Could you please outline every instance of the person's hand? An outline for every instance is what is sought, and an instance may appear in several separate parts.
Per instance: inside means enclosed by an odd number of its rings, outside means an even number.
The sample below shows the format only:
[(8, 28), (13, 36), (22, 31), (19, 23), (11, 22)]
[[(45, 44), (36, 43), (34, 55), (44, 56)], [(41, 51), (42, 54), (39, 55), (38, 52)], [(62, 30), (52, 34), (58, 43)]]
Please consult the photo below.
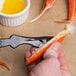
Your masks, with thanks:
[[(29, 76), (71, 76), (71, 75), (68, 68), (65, 57), (62, 51), (61, 46), (57, 41), (56, 43), (55, 43), (47, 49), (43, 56), (43, 59), (42, 60), (40, 59), (32, 64), (27, 66), (29, 74)], [(25, 58), (29, 58), (27, 57), (31, 56), (31, 54), (35, 52), (35, 48), (33, 46), (31, 50), (31, 51), (25, 54)]]

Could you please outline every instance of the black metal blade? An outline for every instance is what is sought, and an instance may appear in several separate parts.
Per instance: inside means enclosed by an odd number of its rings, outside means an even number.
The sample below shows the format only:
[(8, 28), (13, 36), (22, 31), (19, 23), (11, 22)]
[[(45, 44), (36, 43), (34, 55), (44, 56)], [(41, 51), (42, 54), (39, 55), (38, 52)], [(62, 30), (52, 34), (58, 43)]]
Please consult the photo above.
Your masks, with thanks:
[(12, 46), (10, 47), (15, 48), (18, 46), (24, 44), (28, 44), (33, 46), (38, 47), (42, 44), (45, 44), (41, 41), (46, 39), (50, 39), (53, 38), (49, 36), (41, 37), (27, 37), (15, 35), (12, 35), (10, 38), (6, 39), (0, 39), (0, 48), (8, 46)]

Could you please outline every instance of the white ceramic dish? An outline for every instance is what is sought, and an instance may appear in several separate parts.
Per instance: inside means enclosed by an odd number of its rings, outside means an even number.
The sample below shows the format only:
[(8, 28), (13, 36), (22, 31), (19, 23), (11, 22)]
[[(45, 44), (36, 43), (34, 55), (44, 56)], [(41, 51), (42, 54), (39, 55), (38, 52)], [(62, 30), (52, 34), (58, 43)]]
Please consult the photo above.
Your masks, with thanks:
[(17, 26), (23, 24), (26, 20), (28, 16), (29, 12), (30, 4), (30, 0), (23, 0), (26, 1), (27, 4), (25, 9), (22, 11), (16, 14), (8, 14), (0, 13), (0, 24), (8, 26)]

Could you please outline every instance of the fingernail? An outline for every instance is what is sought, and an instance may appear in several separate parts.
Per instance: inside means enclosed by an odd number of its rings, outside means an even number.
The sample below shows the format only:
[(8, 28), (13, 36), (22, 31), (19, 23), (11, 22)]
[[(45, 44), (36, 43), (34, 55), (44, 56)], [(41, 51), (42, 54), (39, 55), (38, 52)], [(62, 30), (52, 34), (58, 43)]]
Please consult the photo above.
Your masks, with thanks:
[(35, 51), (38, 51), (38, 48), (36, 48)]
[(25, 55), (26, 61), (31, 55), (30, 51), (29, 53), (28, 51)]
[(30, 50), (31, 53), (34, 54), (36, 49), (35, 47), (32, 47)]
[(56, 42), (48, 49), (50, 49), (54, 51), (58, 54), (59, 50), (61, 47), (60, 43)]

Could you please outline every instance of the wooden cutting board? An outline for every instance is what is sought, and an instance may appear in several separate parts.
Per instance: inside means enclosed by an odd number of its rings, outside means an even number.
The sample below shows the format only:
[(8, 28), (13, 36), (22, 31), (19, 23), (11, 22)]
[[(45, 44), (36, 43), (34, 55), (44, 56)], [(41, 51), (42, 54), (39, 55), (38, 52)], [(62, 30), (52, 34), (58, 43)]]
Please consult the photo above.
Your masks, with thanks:
[[(65, 28), (63, 27), (67, 24), (63, 23), (56, 23), (54, 22), (62, 19), (67, 19), (68, 11), (68, 0), (56, 0), (56, 1), (53, 6), (53, 7), (48, 10), (40, 19), (33, 23), (30, 23), (30, 20), (37, 16), (40, 13), (42, 5), (44, 0), (31, 0), (31, 5), (29, 16), (26, 22), (23, 24), (19, 26), (15, 27), (8, 27), (1, 25), (0, 26), (0, 38), (8, 38), (10, 35), (15, 34), (23, 36), (34, 36), (32, 37), (36, 36), (34, 37), (43, 36), (49, 36), (53, 35), (54, 36), (59, 32)], [(10, 66), (11, 70), (9, 71), (5, 68), (1, 66), (0, 67), (0, 76), (25, 76), (27, 75), (26, 68), (24, 60), (24, 55), (26, 51), (29, 51), (30, 47), (29, 45), (22, 45), (18, 47), (15, 49), (10, 48), (12, 47), (8, 47), (0, 48), (0, 59), (2, 59), (4, 61)], [(76, 32), (75, 34), (71, 36), (67, 36), (63, 42), (62, 43), (63, 53), (64, 51), (69, 67), (72, 74), (72, 76), (76, 76), (76, 55), (75, 57), (76, 53)], [(75, 21), (76, 21), (76, 19), (72, 19)]]

